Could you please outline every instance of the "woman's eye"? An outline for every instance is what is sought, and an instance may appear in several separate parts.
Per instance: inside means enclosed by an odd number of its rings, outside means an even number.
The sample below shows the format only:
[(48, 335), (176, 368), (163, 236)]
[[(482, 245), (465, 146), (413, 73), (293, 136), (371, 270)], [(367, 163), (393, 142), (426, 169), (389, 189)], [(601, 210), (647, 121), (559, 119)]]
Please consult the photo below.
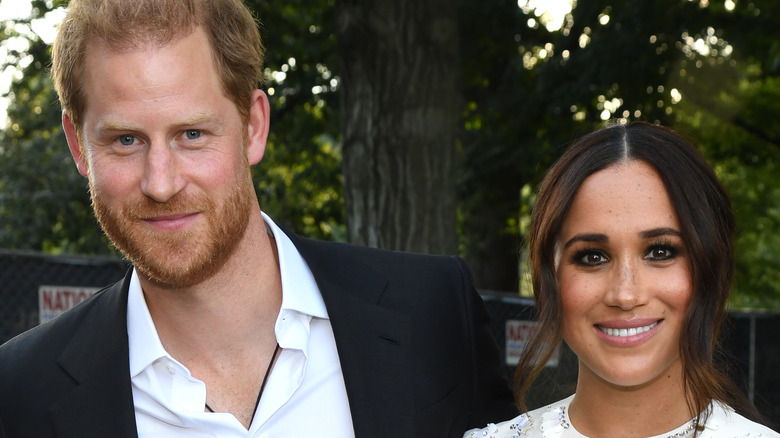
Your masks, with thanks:
[(677, 253), (676, 249), (671, 247), (663, 246), (658, 247), (654, 247), (649, 250), (646, 257), (648, 259), (656, 261), (662, 261), (669, 260), (675, 257)]
[(123, 135), (118, 138), (118, 139), (121, 145), (128, 146), (135, 144), (135, 137), (131, 135)]
[(574, 259), (577, 264), (588, 266), (599, 266), (607, 262), (608, 260), (606, 256), (603, 253), (595, 251), (584, 251), (576, 253)]
[(198, 138), (202, 135), (200, 130), (188, 130), (186, 131), (185, 132), (185, 137), (188, 139), (193, 140)]

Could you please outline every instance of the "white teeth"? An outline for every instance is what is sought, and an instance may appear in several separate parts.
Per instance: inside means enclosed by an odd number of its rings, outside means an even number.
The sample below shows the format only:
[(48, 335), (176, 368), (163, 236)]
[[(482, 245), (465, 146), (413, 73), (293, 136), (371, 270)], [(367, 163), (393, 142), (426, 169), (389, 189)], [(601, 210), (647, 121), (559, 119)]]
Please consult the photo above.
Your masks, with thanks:
[(610, 336), (622, 337), (633, 336), (647, 331), (651, 329), (656, 326), (659, 322), (655, 322), (649, 325), (640, 327), (625, 329), (608, 328), (601, 326), (597, 326), (600, 330)]

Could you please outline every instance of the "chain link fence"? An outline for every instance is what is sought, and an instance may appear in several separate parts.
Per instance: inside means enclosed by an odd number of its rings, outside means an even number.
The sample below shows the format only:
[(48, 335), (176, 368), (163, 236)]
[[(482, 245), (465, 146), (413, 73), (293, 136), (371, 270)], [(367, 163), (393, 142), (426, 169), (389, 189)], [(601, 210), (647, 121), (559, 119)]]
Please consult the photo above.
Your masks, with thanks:
[[(51, 318), (81, 301), (97, 290), (121, 279), (129, 267), (129, 262), (116, 258), (102, 257), (58, 256), (0, 250), (0, 344), (14, 336)], [(769, 312), (752, 312), (730, 312), (723, 342), (726, 351), (730, 356), (723, 364), (769, 421), (780, 424), (780, 374), (775, 371), (780, 368), (780, 314)], [(519, 354), (536, 319), (533, 301), (510, 293), (484, 291), (480, 292), (492, 319), (492, 330), (501, 350), (508, 374), (513, 375)], [(577, 357), (564, 345), (532, 386), (526, 403), (531, 408), (542, 406), (574, 393), (577, 377)]]
[(103, 257), (55, 256), (36, 253), (0, 250), (0, 343), (55, 316), (88, 296), (95, 291), (121, 279), (129, 267), (129, 263), (117, 258)]

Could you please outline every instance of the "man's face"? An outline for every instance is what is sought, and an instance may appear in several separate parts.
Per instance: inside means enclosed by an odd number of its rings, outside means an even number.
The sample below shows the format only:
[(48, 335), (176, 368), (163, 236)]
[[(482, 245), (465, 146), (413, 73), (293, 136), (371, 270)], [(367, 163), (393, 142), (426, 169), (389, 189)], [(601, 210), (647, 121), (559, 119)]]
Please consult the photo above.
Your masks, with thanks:
[(88, 175), (92, 202), (98, 220), (109, 238), (134, 264), (141, 274), (156, 282), (173, 287), (187, 287), (203, 281), (221, 268), (244, 236), (252, 204), (256, 202), (248, 165), (260, 160), (247, 155), (247, 129), (233, 103), (224, 94), (215, 69), (207, 38), (200, 28), (192, 33), (161, 47), (145, 44), (126, 51), (117, 51), (94, 39), (87, 49), (85, 87), (87, 103), (83, 117), (82, 136), (83, 154), (75, 153), (80, 169)]

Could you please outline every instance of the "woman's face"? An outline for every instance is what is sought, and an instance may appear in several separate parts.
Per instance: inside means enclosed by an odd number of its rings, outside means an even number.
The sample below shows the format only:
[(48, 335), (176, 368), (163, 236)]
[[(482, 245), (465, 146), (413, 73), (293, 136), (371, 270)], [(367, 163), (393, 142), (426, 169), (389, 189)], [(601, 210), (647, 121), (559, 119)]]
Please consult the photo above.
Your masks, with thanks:
[(588, 177), (579, 189), (561, 230), (556, 248), (557, 276), (563, 307), (563, 338), (580, 359), (580, 383), (591, 381), (623, 387), (641, 386), (663, 379), (679, 384), (678, 380), (665, 378), (682, 375), (679, 348), (684, 316), (692, 293), (690, 267), (677, 217), (661, 179), (652, 167), (640, 160), (613, 165)]

